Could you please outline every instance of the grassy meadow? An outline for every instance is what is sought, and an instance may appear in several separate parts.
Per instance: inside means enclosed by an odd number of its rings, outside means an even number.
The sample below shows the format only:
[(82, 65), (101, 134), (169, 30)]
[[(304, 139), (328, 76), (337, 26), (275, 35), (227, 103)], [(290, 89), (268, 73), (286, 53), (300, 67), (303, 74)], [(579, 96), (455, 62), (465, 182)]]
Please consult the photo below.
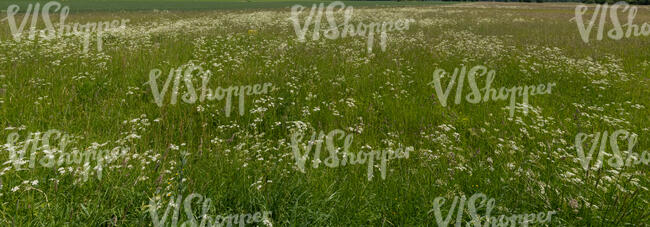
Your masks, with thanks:
[[(349, 3), (355, 7), (351, 24), (415, 19), (407, 30), (388, 32), (385, 51), (381, 51), (377, 34), (372, 53), (366, 52), (366, 37), (311, 40), (313, 27), (308, 30), (306, 42), (298, 42), (290, 16), (292, 2), (252, 1), (247, 8), (239, 1), (217, 2), (231, 7), (217, 7), (215, 2), (200, 1), (211, 9), (185, 5), (174, 8), (180, 1), (87, 2), (82, 0), (61, 2), (71, 7), (68, 24), (129, 19), (125, 27), (107, 31), (103, 37), (103, 50), (82, 52), (81, 35), (14, 41), (6, 19), (0, 23), (0, 226), (152, 226), (150, 199), (162, 201), (161, 214), (170, 199), (197, 193), (212, 200), (207, 216), (272, 211), (270, 219), (252, 226), (437, 226), (433, 210), (435, 197), (444, 197), (443, 215), (454, 211), (449, 225), (469, 223), (468, 210), (458, 223), (456, 211), (449, 208), (454, 197), (483, 193), (496, 201), (492, 216), (556, 211), (549, 222), (532, 226), (647, 226), (650, 221), (650, 164), (639, 164), (617, 168), (583, 169), (575, 145), (576, 135), (623, 129), (638, 135), (634, 153), (650, 152), (650, 38), (646, 36), (596, 41), (583, 42), (573, 18), (576, 4), (457, 3), (396, 3), (390, 7), (374, 7), (373, 3)], [(355, 136), (349, 149), (353, 152), (414, 147), (408, 158), (389, 160), (385, 179), (380, 178), (378, 166), (372, 167), (376, 175), (368, 181), (366, 164), (312, 168), (312, 152), (305, 173), (298, 170), (292, 150), (292, 133), (305, 133), (304, 146), (312, 133), (338, 129)], [(481, 65), (496, 72), (492, 88), (556, 83), (550, 94), (530, 96), (528, 113), (524, 115), (520, 97), (513, 117), (509, 117), (509, 100), (454, 104), (456, 88), (451, 89), (446, 107), (442, 105), (431, 82), (436, 68), (451, 72), (456, 68)], [(200, 66), (205, 73), (185, 75), (199, 93), (203, 79), (208, 77), (210, 88), (272, 83), (268, 94), (246, 96), (243, 115), (239, 114), (240, 97), (232, 98), (232, 113), (226, 117), (224, 100), (189, 103), (181, 101), (188, 87), (181, 82), (177, 103), (172, 106), (168, 90), (162, 106), (157, 105), (149, 81), (152, 68), (163, 71), (157, 82), (159, 89), (172, 69)], [(127, 152), (101, 168), (101, 180), (94, 162), (50, 167), (17, 168), (10, 155), (30, 145), (29, 136), (53, 129), (71, 136), (65, 152), (83, 152), (119, 148)], [(634, 23), (650, 22), (650, 8), (640, 6)], [(62, 151), (50, 146), (37, 147), (38, 157)], [(193, 215), (201, 216), (201, 206), (195, 201)], [(12, 132), (21, 136), (15, 144), (8, 141)], [(484, 87), (486, 78), (476, 77), (478, 87)], [(180, 208), (180, 224), (188, 218)], [(628, 144), (621, 139), (618, 144), (624, 151)], [(445, 89), (451, 77), (441, 78)], [(328, 156), (325, 149), (320, 154), (322, 160)], [(463, 97), (471, 90), (465, 84)], [(343, 139), (334, 141), (342, 148)], [(302, 1), (309, 8), (313, 2)]]
[[(231, 10), (266, 9), (288, 8), (297, 4), (310, 5), (314, 3), (329, 3), (334, 1), (300, 0), (69, 0), (61, 2), (70, 7), (71, 12), (86, 12), (91, 11), (95, 12), (118, 11), (166, 10), (181, 11)], [(428, 1), (343, 1), (347, 5), (358, 7), (383, 7), (406, 6), (427, 6), (443, 4), (451, 4), (454, 2)], [(9, 5), (15, 4), (21, 6), (21, 9), (25, 9), (28, 4), (37, 2), (44, 3), (50, 2), (47, 0), (10, 0), (0, 2), (0, 9), (6, 10)]]

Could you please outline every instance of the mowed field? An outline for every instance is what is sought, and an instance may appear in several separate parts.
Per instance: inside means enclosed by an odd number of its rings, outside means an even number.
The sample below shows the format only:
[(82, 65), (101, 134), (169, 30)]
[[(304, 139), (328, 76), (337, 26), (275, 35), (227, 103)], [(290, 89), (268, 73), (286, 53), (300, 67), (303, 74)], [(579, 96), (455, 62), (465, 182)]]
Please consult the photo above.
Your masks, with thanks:
[[(80, 1), (61, 2), (72, 9), (67, 24), (130, 19), (124, 28), (108, 30), (103, 37), (103, 51), (97, 51), (94, 40), (88, 53), (82, 51), (82, 36), (75, 34), (52, 39), (14, 40), (6, 20), (0, 24), (0, 145), (0, 226), (153, 226), (150, 200), (158, 201), (158, 220), (171, 200), (197, 193), (212, 200), (207, 209), (195, 200), (189, 216), (181, 206), (178, 224), (194, 215), (199, 222), (204, 208), (209, 216), (273, 212), (267, 220), (247, 225), (272, 226), (437, 226), (434, 206), (438, 197), (446, 198), (441, 214), (451, 214), (449, 225), (468, 223), (472, 219), (466, 205), (460, 212), (450, 207), (454, 198), (482, 193), (495, 201), (491, 216), (555, 212), (549, 222), (534, 226), (644, 226), (650, 223), (650, 164), (636, 163), (622, 167), (583, 168), (575, 142), (577, 135), (625, 130), (639, 136), (632, 152), (650, 151), (650, 37), (595, 40), (595, 30), (588, 44), (582, 40), (574, 18), (575, 4), (513, 4), (500, 3), (426, 4), (414, 6), (355, 7), (351, 24), (414, 19), (408, 30), (388, 32), (384, 52), (376, 35), (372, 53), (368, 53), (366, 37), (312, 40), (312, 26), (304, 43), (299, 41), (290, 18), (292, 5), (212, 10), (165, 10), (165, 4), (137, 2), (123, 10), (114, 2), (102, 10), (87, 12), (93, 7)], [(464, 98), (471, 90), (466, 81), (461, 102), (455, 103), (457, 87), (452, 88), (444, 107), (432, 82), (435, 70), (479, 66), (495, 71), (492, 88), (555, 83), (550, 94), (530, 96), (527, 113), (519, 96), (513, 117), (508, 113), (509, 100), (471, 103)], [(348, 150), (352, 153), (413, 147), (407, 158), (389, 160), (384, 179), (378, 166), (348, 165), (331, 168), (317, 162), (311, 151), (303, 173), (296, 163), (294, 148), (305, 148), (312, 133), (327, 133), (338, 129), (353, 137)], [(200, 94), (206, 77), (210, 88), (272, 83), (267, 93), (233, 97), (231, 114), (226, 114), (226, 99), (189, 102), (188, 83)], [(48, 168), (39, 162), (30, 167), (30, 154), (41, 156), (107, 150), (125, 151), (98, 169), (96, 161), (63, 164)], [(184, 75), (174, 99), (172, 84), (159, 106), (153, 93), (160, 92), (171, 69), (200, 66), (204, 72)], [(66, 150), (56, 150), (62, 142), (53, 139), (52, 146), (40, 146), (30, 139), (54, 129), (70, 136)], [(634, 23), (650, 22), (650, 8), (640, 6)], [(155, 68), (162, 72), (154, 92), (149, 77)], [(619, 139), (618, 146), (629, 156), (627, 140)], [(291, 142), (296, 132), (305, 134), (297, 146)], [(449, 74), (441, 78), (444, 90), (452, 80)], [(485, 86), (485, 75), (475, 78), (480, 89)], [(17, 162), (14, 155), (21, 150), (29, 153)], [(324, 144), (319, 158), (325, 160), (329, 154)], [(342, 148), (345, 141), (337, 136), (333, 141)], [(374, 176), (368, 180), (368, 169), (374, 170)], [(592, 140), (583, 144), (588, 153)], [(311, 8), (311, 2), (300, 3)]]

